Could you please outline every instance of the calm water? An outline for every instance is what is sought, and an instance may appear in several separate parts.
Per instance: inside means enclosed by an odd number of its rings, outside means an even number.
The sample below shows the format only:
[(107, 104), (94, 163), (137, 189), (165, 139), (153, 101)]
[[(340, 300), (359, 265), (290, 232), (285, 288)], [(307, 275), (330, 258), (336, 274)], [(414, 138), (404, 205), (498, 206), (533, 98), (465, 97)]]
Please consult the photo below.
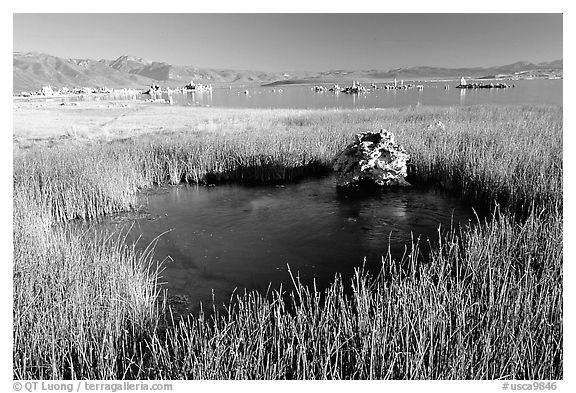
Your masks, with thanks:
[[(515, 88), (503, 89), (482, 89), (470, 90), (454, 88), (457, 82), (423, 82), (424, 89), (390, 90), (379, 89), (363, 94), (349, 94), (329, 92), (313, 92), (310, 85), (262, 87), (228, 88), (215, 88), (212, 93), (205, 92), (201, 93), (173, 94), (174, 104), (181, 105), (241, 108), (288, 108), (311, 109), (334, 108), (373, 108), (402, 107), (412, 105), (440, 105), (513, 104), (555, 104), (562, 105), (562, 80), (525, 80), (521, 81), (506, 81), (510, 84), (515, 84)], [(444, 89), (445, 85), (450, 85), (449, 90)], [(150, 96), (141, 96), (142, 100)], [(243, 93), (247, 90), (248, 94)], [(164, 98), (168, 97), (165, 93)]]
[[(155, 256), (160, 259), (168, 258), (163, 275), (171, 294), (186, 295), (196, 307), (199, 301), (210, 304), (213, 290), (215, 300), (220, 304), (228, 299), (234, 288), (266, 290), (270, 282), (275, 289), (282, 283), (284, 288), (293, 288), (286, 265), (307, 284), (314, 276), (318, 285), (323, 288), (340, 272), (348, 283), (353, 269), (362, 266), (365, 257), (367, 269), (377, 272), (381, 265), (381, 257), (386, 255), (389, 247), (393, 256), (400, 257), (404, 252), (404, 247), (420, 235), (424, 244), (427, 238), (436, 239), (439, 225), (446, 229), (451, 225), (466, 224), (475, 217), (471, 208), (454, 199), (435, 191), (413, 188), (384, 190), (368, 195), (343, 195), (336, 190), (334, 177), (306, 181), (282, 187), (248, 187), (229, 185), (214, 187), (177, 187), (143, 197), (146, 209), (150, 216), (136, 220), (131, 232), (132, 239), (142, 236), (138, 243), (143, 247), (163, 232), (170, 231), (161, 236), (156, 247)], [(108, 222), (107, 227), (126, 226), (125, 222), (116, 224)]]

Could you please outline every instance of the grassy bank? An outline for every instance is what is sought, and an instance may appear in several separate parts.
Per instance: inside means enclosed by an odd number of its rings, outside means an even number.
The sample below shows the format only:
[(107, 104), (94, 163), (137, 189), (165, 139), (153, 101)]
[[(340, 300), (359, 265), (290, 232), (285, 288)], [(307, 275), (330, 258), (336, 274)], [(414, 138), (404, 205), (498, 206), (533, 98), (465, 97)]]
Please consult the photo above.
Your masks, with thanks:
[[(14, 181), (34, 190), (42, 204), (51, 204), (52, 214), (59, 220), (80, 217), (92, 217), (132, 207), (138, 189), (157, 184), (200, 183), (224, 181), (247, 183), (285, 182), (328, 170), (334, 155), (348, 144), (354, 134), (367, 129), (386, 128), (395, 134), (412, 156), (410, 175), (420, 181), (430, 182), (479, 202), (498, 200), (509, 207), (533, 203), (543, 206), (553, 205), (562, 193), (562, 109), (530, 107), (473, 107), (460, 108), (348, 111), (269, 111), (227, 111), (218, 119), (218, 111), (210, 110), (205, 114), (200, 109), (197, 121), (187, 120), (189, 129), (177, 131), (168, 130), (110, 140), (95, 140), (82, 144), (75, 140), (61, 142), (50, 148), (21, 150), (16, 154)], [(175, 122), (174, 117), (187, 119), (181, 114), (170, 114), (170, 122)], [(444, 129), (433, 125), (438, 121), (444, 123)], [(143, 126), (128, 119), (128, 125)]]
[[(14, 376), (20, 378), (451, 378), (562, 378), (562, 109), (550, 107), (485, 107), (475, 107), (350, 111), (252, 111), (169, 108), (167, 124), (187, 124), (150, 132), (118, 132), (115, 138), (54, 138), (44, 143), (14, 150)], [(91, 218), (135, 207), (137, 190), (159, 184), (237, 182), (246, 184), (287, 182), (328, 171), (334, 155), (349, 143), (355, 132), (386, 127), (411, 154), (410, 177), (451, 191), (479, 205), (502, 204), (497, 219), (460, 233), (451, 233), (431, 255), (428, 264), (419, 265), (407, 275), (387, 270), (380, 279), (360, 274), (355, 282), (355, 296), (347, 297), (338, 279), (324, 294), (298, 286), (291, 301), (285, 296), (267, 297), (253, 293), (242, 296), (230, 312), (208, 321), (197, 315), (167, 328), (161, 320), (152, 254), (140, 255), (116, 236), (89, 237), (69, 230), (63, 222), (76, 218)], [(405, 264), (417, 265), (416, 245)], [(513, 216), (519, 211), (523, 213), (520, 222)], [(163, 121), (158, 111), (154, 122)]]
[[(555, 221), (543, 222), (533, 217), (520, 228), (506, 218), (462, 235), (462, 248), (452, 239), (447, 238), (426, 264), (406, 276), (400, 271), (390, 270), (375, 278), (359, 273), (353, 281), (353, 296), (345, 297), (342, 282), (338, 280), (323, 293), (299, 285), (289, 300), (277, 293), (267, 299), (255, 293), (243, 296), (228, 312), (218, 316), (214, 324), (207, 325), (203, 319), (191, 318), (182, 322), (165, 337), (152, 340), (151, 373), (156, 378), (269, 378), (330, 378), (453, 379), (552, 379), (561, 378), (562, 356), (562, 328), (559, 314), (562, 304), (561, 275), (561, 250), (549, 245), (548, 241), (561, 242), (562, 234)], [(412, 253), (406, 262), (416, 264), (416, 253)], [(521, 256), (528, 248), (534, 257)]]

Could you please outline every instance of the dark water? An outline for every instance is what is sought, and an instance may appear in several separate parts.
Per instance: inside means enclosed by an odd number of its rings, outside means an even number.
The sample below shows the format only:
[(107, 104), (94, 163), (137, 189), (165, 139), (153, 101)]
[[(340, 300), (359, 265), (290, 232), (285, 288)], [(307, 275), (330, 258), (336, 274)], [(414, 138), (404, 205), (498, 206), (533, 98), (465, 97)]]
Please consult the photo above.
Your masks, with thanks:
[[(212, 292), (218, 304), (226, 301), (234, 288), (266, 290), (270, 282), (276, 290), (281, 282), (286, 289), (293, 288), (287, 266), (307, 284), (315, 277), (318, 287), (325, 287), (339, 272), (348, 283), (355, 267), (365, 265), (368, 270), (377, 272), (389, 248), (393, 256), (400, 257), (413, 240), (420, 236), (423, 245), (427, 238), (436, 239), (439, 226), (446, 229), (476, 220), (472, 209), (456, 199), (435, 191), (416, 188), (391, 189), (364, 195), (348, 195), (337, 192), (334, 177), (304, 181), (283, 187), (247, 187), (232, 185), (212, 187), (177, 187), (150, 194), (144, 198), (145, 208), (150, 216), (136, 220), (131, 232), (132, 239), (142, 236), (138, 244), (144, 247), (157, 236), (166, 231), (171, 231), (161, 236), (155, 249), (155, 256), (160, 259), (167, 258), (163, 277), (171, 294), (186, 295), (194, 306), (200, 301), (211, 304)], [(109, 227), (125, 225), (107, 223)]]
[[(310, 85), (262, 87), (224, 88), (215, 88), (212, 92), (177, 94), (172, 95), (175, 104), (180, 105), (221, 107), (242, 108), (287, 108), (310, 109), (337, 108), (347, 109), (354, 108), (375, 108), (402, 107), (412, 105), (425, 105), (442, 106), (488, 104), (547, 104), (562, 105), (562, 80), (523, 80), (521, 81), (507, 81), (508, 84), (515, 84), (515, 88), (503, 89), (456, 89), (457, 82), (417, 82), (425, 87), (421, 90), (416, 89), (396, 90), (377, 89), (365, 94), (351, 94), (328, 92), (313, 92)], [(445, 85), (450, 85), (449, 89), (445, 90)], [(169, 98), (166, 93), (163, 98)]]

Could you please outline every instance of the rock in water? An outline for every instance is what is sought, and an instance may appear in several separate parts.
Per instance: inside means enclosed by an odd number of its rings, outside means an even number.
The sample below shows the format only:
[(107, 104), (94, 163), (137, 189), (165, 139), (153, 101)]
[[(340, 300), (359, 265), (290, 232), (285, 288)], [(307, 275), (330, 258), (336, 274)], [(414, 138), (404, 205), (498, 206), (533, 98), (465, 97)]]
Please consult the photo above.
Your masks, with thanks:
[(379, 131), (370, 131), (357, 134), (354, 142), (335, 158), (333, 169), (339, 173), (337, 187), (355, 187), (365, 185), (390, 186), (409, 186), (410, 184), (404, 179), (407, 174), (407, 162), (410, 157), (402, 146), (395, 144), (394, 135), (383, 129)]

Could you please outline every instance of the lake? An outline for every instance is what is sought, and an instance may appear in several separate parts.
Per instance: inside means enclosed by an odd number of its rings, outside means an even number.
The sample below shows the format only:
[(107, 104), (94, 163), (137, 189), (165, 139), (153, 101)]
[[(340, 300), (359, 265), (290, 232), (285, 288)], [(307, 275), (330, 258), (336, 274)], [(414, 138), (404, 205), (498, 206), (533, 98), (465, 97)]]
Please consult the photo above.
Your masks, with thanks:
[[(533, 79), (535, 80), (503, 81), (516, 87), (505, 89), (456, 89), (457, 81), (414, 82), (423, 86), (422, 91), (416, 88), (400, 90), (390, 90), (382, 89), (383, 83), (376, 83), (378, 89), (362, 94), (352, 94), (327, 92), (314, 92), (311, 85), (257, 86), (233, 87), (215, 87), (212, 92), (171, 93), (175, 105), (235, 108), (256, 108), (317, 109), (333, 108), (348, 109), (405, 107), (418, 105), (441, 106), (450, 106), (488, 104), (502, 105), (507, 104), (540, 104), (563, 105), (563, 80)], [(103, 95), (86, 95), (69, 97), (50, 97), (50, 101), (125, 100), (126, 98)], [(135, 98), (142, 101), (150, 98), (149, 94), (136, 94)], [(169, 95), (163, 92), (161, 98), (168, 99)], [(332, 84), (321, 84), (331, 88)], [(339, 87), (343, 88), (345, 84), (341, 83)], [(369, 82), (363, 85), (369, 87)]]
[[(173, 94), (174, 104), (181, 105), (240, 108), (282, 108), (305, 109), (339, 108), (343, 109), (358, 108), (378, 108), (401, 107), (416, 105), (450, 106), (456, 105), (497, 104), (543, 104), (562, 105), (562, 80), (542, 80), (505, 81), (510, 85), (514, 83), (515, 87), (506, 89), (456, 89), (457, 82), (416, 82), (424, 87), (420, 90), (415, 88), (399, 90), (377, 89), (364, 94), (352, 94), (328, 92), (314, 92), (311, 85), (292, 85), (268, 87), (214, 88), (212, 92), (184, 93)], [(140, 100), (150, 96), (141, 95)], [(380, 88), (384, 84), (376, 83)], [(322, 86), (331, 87), (330, 83)], [(444, 89), (447, 84), (450, 89)], [(167, 99), (168, 94), (162, 96)]]

